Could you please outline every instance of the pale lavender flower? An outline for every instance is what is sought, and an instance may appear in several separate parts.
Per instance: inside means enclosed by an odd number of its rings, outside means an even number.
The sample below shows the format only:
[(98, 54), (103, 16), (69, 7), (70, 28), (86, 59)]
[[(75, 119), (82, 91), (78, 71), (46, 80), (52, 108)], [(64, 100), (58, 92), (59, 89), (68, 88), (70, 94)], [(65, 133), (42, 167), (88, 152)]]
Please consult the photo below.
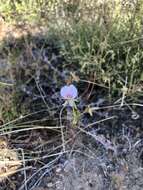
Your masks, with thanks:
[(78, 96), (78, 92), (76, 87), (72, 84), (70, 85), (65, 85), (65, 86), (61, 88), (60, 93), (62, 97), (66, 100), (74, 99)]

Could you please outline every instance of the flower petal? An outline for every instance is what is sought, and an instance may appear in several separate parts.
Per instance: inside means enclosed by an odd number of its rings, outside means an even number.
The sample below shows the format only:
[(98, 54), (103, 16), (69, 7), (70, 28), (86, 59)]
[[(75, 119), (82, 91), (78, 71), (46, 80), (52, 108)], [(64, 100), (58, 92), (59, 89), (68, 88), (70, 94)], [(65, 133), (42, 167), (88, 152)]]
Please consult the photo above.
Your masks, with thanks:
[(62, 87), (60, 91), (60, 95), (65, 98), (67, 94), (68, 88), (68, 86), (63, 86), (65, 87)]
[(71, 84), (69, 87), (70, 93), (71, 93), (73, 98), (76, 98), (78, 96), (78, 92), (76, 87), (75, 86)]
[(78, 93), (77, 88), (75, 86), (71, 84), (72, 85), (67, 86), (69, 85), (64, 85), (66, 86), (62, 87), (60, 92), (61, 96), (65, 99), (73, 99), (77, 97)]

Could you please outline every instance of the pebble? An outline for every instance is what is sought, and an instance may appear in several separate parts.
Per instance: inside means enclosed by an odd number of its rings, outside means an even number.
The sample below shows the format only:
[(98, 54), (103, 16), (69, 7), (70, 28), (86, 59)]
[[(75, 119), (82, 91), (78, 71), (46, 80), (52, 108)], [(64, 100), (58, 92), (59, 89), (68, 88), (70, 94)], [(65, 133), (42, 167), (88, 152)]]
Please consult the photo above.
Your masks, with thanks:
[(56, 173), (59, 173), (63, 170), (59, 167), (57, 168), (56, 169)]
[(53, 183), (51, 182), (47, 184), (47, 187), (51, 188), (52, 186), (53, 188)]

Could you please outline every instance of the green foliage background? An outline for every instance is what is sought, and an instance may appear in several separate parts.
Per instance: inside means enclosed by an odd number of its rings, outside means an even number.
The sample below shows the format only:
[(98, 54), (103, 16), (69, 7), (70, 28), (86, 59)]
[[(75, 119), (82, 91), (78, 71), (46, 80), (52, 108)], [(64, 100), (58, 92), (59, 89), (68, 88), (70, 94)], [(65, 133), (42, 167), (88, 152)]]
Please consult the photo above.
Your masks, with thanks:
[(8, 1), (0, 0), (0, 11), (8, 23), (13, 24), (17, 24), (21, 23), (26, 25), (30, 24), (34, 24), (35, 27), (43, 26), (48, 30), (46, 37), (56, 39), (61, 47), (61, 52), (71, 64), (79, 64), (79, 71), (85, 75), (88, 79), (90, 73), (92, 72), (96, 74), (96, 81), (99, 83), (108, 87), (111, 96), (117, 95), (115, 94), (122, 95), (122, 90), (125, 84), (125, 80), (127, 80), (127, 90), (129, 95), (136, 94), (143, 94), (139, 87), (143, 79), (143, 50), (142, 52), (143, 44), (143, 20), (142, 16), (143, 12), (143, 0), (137, 0), (132, 1), (126, 0), (107, 0), (109, 1), (100, 0), (96, 1), (92, 0), (20, 0), (6, 0)]

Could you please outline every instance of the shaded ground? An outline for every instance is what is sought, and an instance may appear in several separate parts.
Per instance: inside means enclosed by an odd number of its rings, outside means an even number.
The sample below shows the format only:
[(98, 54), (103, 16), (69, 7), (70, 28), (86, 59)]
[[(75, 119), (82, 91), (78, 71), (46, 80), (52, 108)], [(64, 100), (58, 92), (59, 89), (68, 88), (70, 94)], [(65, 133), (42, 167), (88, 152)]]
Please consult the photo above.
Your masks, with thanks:
[[(143, 188), (142, 175), (143, 175), (142, 164), (142, 118), (133, 121), (130, 117), (130, 114), (126, 115), (124, 114), (130, 112), (122, 110), (122, 114), (117, 113), (120, 109), (108, 113), (113, 114), (119, 118), (108, 122), (104, 122), (94, 126), (90, 129), (86, 129), (88, 135), (81, 132), (75, 138), (70, 139), (70, 134), (66, 136), (68, 140), (72, 140), (72, 145), (70, 142), (65, 149), (69, 152), (67, 154), (63, 154), (60, 148), (58, 151), (54, 150), (53, 146), (57, 146), (59, 138), (56, 138), (52, 135), (51, 139), (55, 138), (56, 143), (52, 140), (52, 144), (51, 146), (47, 131), (45, 138), (42, 134), (44, 130), (39, 133), (35, 132), (36, 138), (30, 138), (28, 144), (22, 140), (20, 145), (20, 141), (16, 140), (16, 144), (12, 143), (15, 147), (19, 147), (23, 146), (24, 150), (28, 149), (37, 150), (41, 146), (43, 150), (41, 154), (43, 158), (40, 162), (30, 162), (27, 166), (34, 166), (27, 171), (27, 185), (28, 189), (33, 189), (37, 186), (44, 189), (52, 190), (57, 189), (61, 190), (64, 189), (68, 190), (81, 189), (85, 190), (96, 189), (126, 189), (139, 190)], [(116, 146), (117, 152), (115, 153), (107, 147), (107, 143), (103, 144), (98, 142), (96, 139), (97, 135), (102, 135)], [(52, 151), (58, 154), (51, 159), (44, 159), (44, 156), (50, 156)], [(10, 186), (5, 188), (16, 189), (11, 187), (11, 183), (13, 182), (19, 186), (21, 183), (14, 182), (12, 176)], [(19, 177), (20, 173), (15, 179), (22, 180), (23, 176)], [(73, 132), (77, 133), (81, 130), (78, 129)], [(43, 145), (46, 143), (50, 143), (47, 147)], [(21, 189), (25, 188), (24, 184)]]
[[(27, 51), (28, 46), (24, 49), (18, 41), (16, 46), (23, 51), (17, 59), (17, 65), (10, 65), (5, 59), (1, 59), (0, 65), (1, 69), (0, 77), (1, 81), (10, 84), (14, 84), (14, 86), (9, 86), (1, 85), (2, 113), (9, 113), (9, 115), (2, 114), (3, 119), (17, 115), (18, 119), (10, 124), (2, 125), (1, 135), (6, 137), (10, 147), (16, 150), (23, 165), (18, 173), (1, 182), (1, 190), (64, 190), (111, 190), (139, 190), (143, 189), (143, 184), (142, 180), (143, 172), (142, 166), (143, 130), (143, 111), (142, 106), (143, 98), (139, 97), (138, 102), (131, 102), (130, 99), (125, 102), (124, 106), (120, 107), (120, 102), (115, 103), (115, 101), (110, 102), (107, 96), (107, 90), (92, 84), (84, 83), (74, 81), (79, 90), (80, 95), (77, 106), (81, 114), (76, 127), (72, 129), (67, 120), (66, 109), (62, 114), (62, 124), (65, 126), (64, 133), (66, 145), (66, 152), (63, 152), (63, 145), (61, 139), (61, 128), (54, 129), (60, 125), (60, 113), (63, 101), (59, 94), (60, 88), (64, 85), (66, 80), (71, 80), (69, 71), (76, 71), (78, 68), (78, 64), (72, 65), (66, 61), (64, 57), (60, 55), (60, 48), (53, 41), (43, 42), (43, 39), (35, 37), (34, 39), (37, 43), (30, 47), (32, 51)], [(11, 116), (10, 105), (15, 105), (15, 113)], [(89, 77), (77, 72), (77, 74), (80, 78)], [(88, 109), (89, 107), (94, 108), (92, 115)], [(7, 107), (6, 98), (10, 101)], [(12, 43), (10, 48), (14, 48)], [(9, 91), (9, 96), (5, 96)], [(5, 48), (5, 54), (8, 49)], [(22, 131), (17, 130), (22, 129)]]

